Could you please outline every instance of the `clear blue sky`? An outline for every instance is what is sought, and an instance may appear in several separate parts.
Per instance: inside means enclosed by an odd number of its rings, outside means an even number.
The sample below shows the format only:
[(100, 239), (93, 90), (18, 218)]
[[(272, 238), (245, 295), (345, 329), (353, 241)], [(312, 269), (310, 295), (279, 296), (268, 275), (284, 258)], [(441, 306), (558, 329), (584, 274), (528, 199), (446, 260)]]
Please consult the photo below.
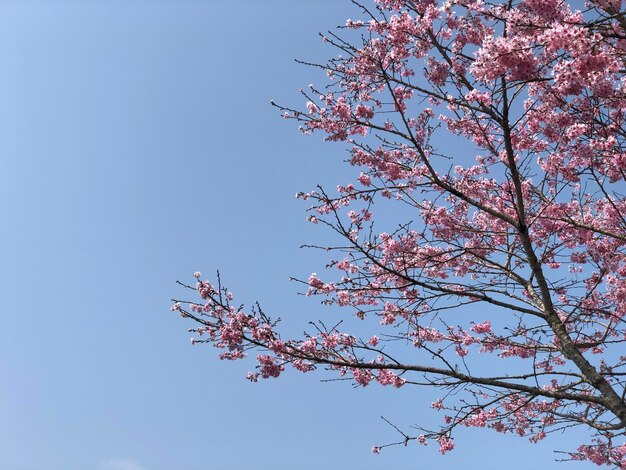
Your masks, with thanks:
[(315, 253), (297, 249), (303, 243), (323, 242), (330, 234), (305, 221), (305, 204), (294, 199), (295, 192), (347, 182), (359, 172), (342, 164), (344, 149), (302, 136), (269, 105), (270, 100), (301, 106), (298, 88), (324, 79), (317, 71), (294, 64), (293, 58), (320, 60), (335, 53), (324, 46), (316, 34), (358, 14), (348, 0), (100, 0), (0, 1), (0, 286), (4, 300), (0, 316), (0, 470), (347, 469), (586, 469), (593, 464), (554, 464), (551, 448), (569, 449), (579, 444), (576, 438), (556, 436), (539, 445), (487, 431), (458, 433), (456, 451), (441, 458), (435, 446), (388, 449), (376, 457), (368, 449), (398, 437), (378, 418), (383, 415), (401, 426), (441, 419), (427, 408), (434, 395), (415, 389), (390, 390), (374, 386), (355, 390), (345, 382), (319, 383), (325, 375), (287, 373), (283, 379), (252, 384), (244, 379), (251, 364), (219, 362), (212, 347), (191, 347), (186, 323), (169, 311), (171, 297), (182, 294), (173, 282), (190, 279), (196, 269), (208, 274), (219, 267), (226, 282), (242, 301), (260, 300), (268, 311), (287, 319), (287, 327), (296, 331), (310, 319), (328, 315), (317, 303), (296, 295), (298, 289), (287, 277), (322, 271), (323, 262)]

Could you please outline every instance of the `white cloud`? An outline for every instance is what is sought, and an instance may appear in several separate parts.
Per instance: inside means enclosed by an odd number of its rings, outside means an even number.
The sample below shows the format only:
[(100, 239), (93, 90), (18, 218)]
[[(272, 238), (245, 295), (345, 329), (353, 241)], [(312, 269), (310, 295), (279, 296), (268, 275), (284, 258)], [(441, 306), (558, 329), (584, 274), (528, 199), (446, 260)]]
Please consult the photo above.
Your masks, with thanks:
[(136, 460), (132, 459), (123, 458), (121, 459), (113, 459), (99, 462), (98, 470), (145, 470)]

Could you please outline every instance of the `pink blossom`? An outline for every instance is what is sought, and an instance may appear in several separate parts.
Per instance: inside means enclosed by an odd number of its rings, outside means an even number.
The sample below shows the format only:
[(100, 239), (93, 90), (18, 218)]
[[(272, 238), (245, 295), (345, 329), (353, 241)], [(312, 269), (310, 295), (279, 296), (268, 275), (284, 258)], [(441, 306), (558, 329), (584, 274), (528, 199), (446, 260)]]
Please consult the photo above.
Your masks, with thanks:
[[(195, 272), (196, 301), (175, 301), (171, 309), (198, 325), (190, 331), (219, 350), (219, 358), (238, 361), (256, 349), (259, 372), (247, 374), (250, 381), (279, 377), (287, 366), (303, 373), (315, 370), (354, 380), (353, 385), (402, 387), (405, 383), (446, 388), (445, 395), (430, 406), (445, 411), (440, 427), (404, 441), (437, 439), (442, 455), (455, 447), (450, 434), (459, 426), (490, 429), (539, 442), (557, 430), (578, 426), (589, 437), (570, 454), (572, 459), (626, 469), (626, 448), (621, 437), (626, 407), (621, 401), (626, 337), (626, 200), (623, 189), (626, 178), (626, 96), (624, 3), (620, 0), (587, 1), (584, 12), (567, 0), (519, 0), (515, 2), (375, 0), (362, 18), (345, 22), (349, 33), (324, 36), (325, 44), (339, 48), (338, 55), (320, 65), (325, 83), (306, 88), (301, 111), (276, 105), (285, 117), (296, 120), (304, 135), (319, 134), (327, 141), (339, 142), (358, 175), (354, 184), (337, 185), (337, 192), (319, 189), (295, 195), (309, 204), (308, 221), (331, 229), (332, 238), (318, 244), (330, 278), (325, 282), (314, 273), (300, 282), (306, 295), (329, 307), (301, 336), (288, 336), (261, 306), (238, 306), (219, 278), (214, 286)], [(362, 321), (354, 327), (352, 314)]]
[(476, 333), (481, 334), (489, 333), (491, 330), (491, 324), (489, 320), (486, 321), (482, 323), (476, 324), (470, 329)]
[(371, 178), (369, 175), (362, 173), (361, 173), (358, 178), (358, 181), (364, 186), (370, 186), (371, 184)]
[(446, 436), (443, 436), (437, 439), (437, 440), (439, 444), (439, 451), (442, 455), (454, 449), (454, 441)]

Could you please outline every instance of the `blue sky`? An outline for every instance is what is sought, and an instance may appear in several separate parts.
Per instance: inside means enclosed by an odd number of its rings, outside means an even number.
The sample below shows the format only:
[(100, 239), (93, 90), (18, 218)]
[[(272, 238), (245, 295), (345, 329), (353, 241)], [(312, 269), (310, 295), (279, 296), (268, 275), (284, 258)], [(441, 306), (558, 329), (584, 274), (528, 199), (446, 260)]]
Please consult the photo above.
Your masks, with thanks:
[(0, 326), (0, 468), (10, 470), (341, 469), (457, 469), (596, 468), (586, 464), (554, 464), (553, 448), (571, 449), (579, 440), (558, 436), (538, 445), (486, 431), (459, 433), (456, 451), (441, 458), (435, 446), (388, 449), (376, 457), (368, 449), (398, 437), (380, 419), (381, 415), (404, 427), (418, 422), (435, 423), (439, 417), (427, 408), (435, 395), (415, 389), (353, 388), (345, 382), (320, 383), (325, 374), (288, 374), (279, 380), (252, 384), (244, 379), (251, 364), (219, 362), (213, 348), (189, 345), (188, 324), (170, 312), (170, 298), (182, 295), (174, 281), (189, 280), (196, 269), (208, 274), (219, 268), (227, 285), (245, 302), (258, 301), (296, 333), (309, 320), (330, 314), (316, 302), (296, 295), (298, 288), (287, 278), (322, 271), (324, 261), (314, 252), (298, 249), (302, 243), (322, 243), (330, 234), (305, 221), (305, 204), (294, 199), (295, 192), (347, 182), (359, 172), (342, 164), (344, 149), (300, 134), (269, 105), (270, 99), (296, 107), (302, 104), (298, 88), (324, 79), (317, 71), (294, 64), (293, 58), (321, 60), (335, 53), (323, 45), (316, 34), (358, 14), (348, 0), (198, 0), (4, 1), (0, 2), (0, 236), (0, 286), (4, 295)]

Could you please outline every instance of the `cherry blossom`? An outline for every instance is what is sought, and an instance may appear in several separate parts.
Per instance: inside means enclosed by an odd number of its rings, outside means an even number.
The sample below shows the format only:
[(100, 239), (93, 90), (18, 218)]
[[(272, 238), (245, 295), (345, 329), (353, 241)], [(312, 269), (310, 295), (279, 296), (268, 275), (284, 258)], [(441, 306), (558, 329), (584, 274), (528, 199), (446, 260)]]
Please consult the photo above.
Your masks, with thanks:
[[(252, 382), (280, 377), (289, 367), (304, 373), (318, 369), (352, 380), (356, 386), (416, 387), (429, 386), (440, 390), (440, 398), (429, 407), (441, 417), (441, 425), (413, 437), (400, 430), (401, 440), (373, 447), (375, 454), (391, 445), (436, 442), (442, 454), (453, 450), (457, 427), (486, 428), (523, 437), (534, 443), (576, 426), (588, 430), (588, 440), (565, 450), (566, 458), (626, 469), (626, 355), (626, 196), (626, 12), (620, 0), (588, 1), (583, 11), (563, 0), (520, 0), (512, 2), (469, 0), (373, 0), (356, 9), (360, 17), (347, 22), (341, 34), (325, 35), (325, 44), (338, 49), (338, 55), (318, 67), (326, 71), (325, 83), (303, 90), (304, 110), (276, 105), (283, 117), (297, 122), (301, 131), (348, 147), (354, 181), (342, 181), (332, 193), (321, 187), (296, 196), (309, 204), (309, 221), (335, 231), (338, 243), (326, 247), (328, 271), (301, 281), (305, 295), (320, 298), (336, 315), (356, 318), (369, 333), (364, 337), (318, 322), (302, 338), (283, 338), (278, 324), (257, 305), (249, 308), (235, 305), (232, 294), (220, 283), (204, 280), (198, 271), (189, 288), (195, 300), (175, 299), (172, 310), (195, 323), (193, 343), (209, 343), (221, 350), (221, 359), (237, 360), (256, 350), (256, 370), (246, 377)], [(392, 208), (395, 225), (376, 217)], [(488, 359), (491, 372), (481, 372)]]

